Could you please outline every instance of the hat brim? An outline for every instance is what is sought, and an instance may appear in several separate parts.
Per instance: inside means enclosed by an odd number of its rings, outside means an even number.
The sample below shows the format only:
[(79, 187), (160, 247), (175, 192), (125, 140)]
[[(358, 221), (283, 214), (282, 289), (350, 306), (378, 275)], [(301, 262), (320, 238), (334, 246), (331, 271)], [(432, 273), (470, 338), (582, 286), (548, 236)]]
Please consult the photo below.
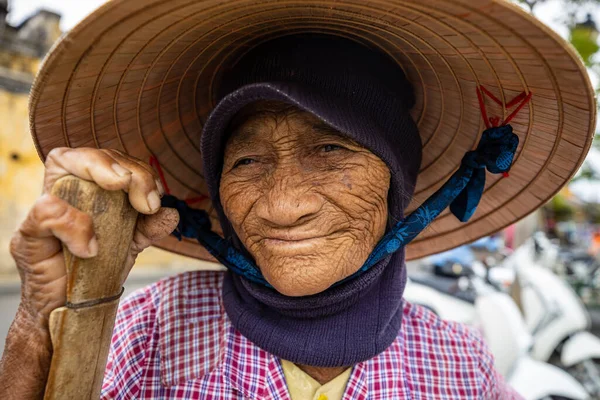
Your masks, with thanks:
[[(423, 141), (423, 161), (410, 211), (437, 190), (458, 167), (465, 152), (475, 147), (484, 128), (475, 88), (483, 85), (505, 103), (523, 91), (534, 96), (511, 123), (521, 141), (509, 179), (489, 175), (479, 209), (468, 223), (461, 223), (446, 210), (407, 247), (407, 258), (416, 258), (446, 250), (496, 232), (534, 211), (565, 185), (580, 166), (590, 146), (595, 128), (595, 97), (584, 67), (573, 49), (548, 28), (515, 5), (503, 0), (425, 0), (253, 1), (113, 0), (100, 8), (67, 34), (48, 55), (32, 88), (30, 107), (31, 133), (42, 160), (55, 146), (115, 148), (146, 161), (154, 155), (162, 166), (172, 193), (181, 198), (202, 198), (194, 205), (208, 210), (217, 229), (219, 220), (210, 202), (203, 177), (200, 144), (202, 128), (215, 103), (220, 74), (255, 44), (283, 35), (302, 32), (320, 32), (346, 37), (384, 51), (402, 67), (415, 88), (418, 103), (412, 111)], [(203, 260), (214, 260), (198, 243), (169, 237), (159, 247)], [(488, 113), (504, 118), (513, 110), (488, 102)]]

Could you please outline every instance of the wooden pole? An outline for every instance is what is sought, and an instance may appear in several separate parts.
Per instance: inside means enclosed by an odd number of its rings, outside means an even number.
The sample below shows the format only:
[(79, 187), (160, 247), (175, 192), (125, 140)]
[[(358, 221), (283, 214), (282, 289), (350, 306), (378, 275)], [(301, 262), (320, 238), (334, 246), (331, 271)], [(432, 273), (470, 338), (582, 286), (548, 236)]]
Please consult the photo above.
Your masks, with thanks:
[(137, 213), (130, 205), (126, 194), (121, 191), (105, 191), (95, 184), (72, 176), (68, 176), (57, 181), (52, 192), (92, 217), (99, 248), (97, 256), (90, 259), (80, 259), (74, 256), (63, 246), (65, 257), (67, 276), (67, 304), (53, 311), (49, 320), (53, 354), (44, 400), (64, 399), (95, 400), (99, 398), (117, 309), (124, 282), (129, 271), (125, 265), (137, 218)]

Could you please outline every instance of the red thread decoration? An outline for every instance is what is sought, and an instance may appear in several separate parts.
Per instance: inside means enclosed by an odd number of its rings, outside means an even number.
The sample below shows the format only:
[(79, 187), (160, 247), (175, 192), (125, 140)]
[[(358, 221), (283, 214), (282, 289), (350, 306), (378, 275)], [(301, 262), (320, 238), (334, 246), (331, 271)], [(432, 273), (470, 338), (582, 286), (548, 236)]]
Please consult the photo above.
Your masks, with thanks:
[[(160, 180), (165, 190), (165, 194), (170, 194), (170, 190), (166, 181), (164, 173), (160, 164), (155, 156), (150, 156), (149, 160), (149, 164), (157, 171)], [(189, 205), (193, 204), (198, 203), (208, 198), (208, 196), (204, 195), (199, 196), (190, 198), (183, 200)]]
[(151, 156), (149, 160), (149, 164), (156, 170), (159, 176), (161, 182), (165, 190), (166, 194), (170, 194), (170, 190), (167, 183), (162, 169), (160, 165), (160, 164), (155, 156)]
[[(483, 86), (480, 86), (476, 89), (480, 110), (484, 121), (486, 125), (487, 129), (494, 127), (503, 126), (507, 125), (530, 100), (533, 94), (532, 91), (528, 93), (524, 91), (504, 105), (501, 100), (496, 97), (493, 93)], [(487, 111), (485, 105), (484, 95), (488, 97), (497, 104), (506, 108), (507, 109), (511, 108), (516, 105), (518, 105), (505, 120), (501, 121), (500, 117), (488, 117)]]
[(199, 196), (186, 199), (185, 202), (189, 205), (197, 203), (207, 199), (207, 196), (203, 195)]

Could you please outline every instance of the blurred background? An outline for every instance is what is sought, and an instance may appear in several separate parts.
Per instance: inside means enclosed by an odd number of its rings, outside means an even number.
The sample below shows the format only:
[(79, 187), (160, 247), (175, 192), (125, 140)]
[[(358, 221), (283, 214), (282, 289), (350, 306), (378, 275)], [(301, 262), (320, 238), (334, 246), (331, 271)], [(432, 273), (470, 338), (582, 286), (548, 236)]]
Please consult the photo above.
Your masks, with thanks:
[[(466, 323), (483, 332), (497, 359), (497, 367), (515, 387), (528, 377), (523, 365), (532, 370), (534, 364), (523, 364), (523, 359), (546, 363), (558, 368), (580, 383), (591, 398), (600, 398), (600, 340), (597, 335), (600, 331), (600, 140), (597, 135), (592, 150), (579, 172), (563, 190), (540, 210), (495, 236), (449, 252), (409, 263), (410, 281), (406, 296), (410, 301), (424, 305), (445, 318)], [(43, 169), (28, 131), (28, 93), (44, 56), (58, 38), (105, 1), (103, 0), (0, 0), (0, 153), (0, 350), (19, 301), (19, 278), (8, 250), (11, 235), (40, 193)], [(594, 86), (600, 91), (600, 54), (598, 40), (600, 17), (600, 0), (513, 0), (519, 5), (556, 31), (576, 48), (587, 67)], [(199, 268), (219, 268), (214, 265), (170, 254), (157, 249), (149, 249), (141, 255), (127, 283), (127, 292), (146, 285), (164, 276)], [(527, 398), (543, 398), (526, 387), (536, 384), (530, 379), (524, 389)], [(580, 398), (571, 392), (562, 392), (559, 398)], [(557, 378), (560, 387), (568, 386)], [(546, 378), (545, 388), (551, 379)]]

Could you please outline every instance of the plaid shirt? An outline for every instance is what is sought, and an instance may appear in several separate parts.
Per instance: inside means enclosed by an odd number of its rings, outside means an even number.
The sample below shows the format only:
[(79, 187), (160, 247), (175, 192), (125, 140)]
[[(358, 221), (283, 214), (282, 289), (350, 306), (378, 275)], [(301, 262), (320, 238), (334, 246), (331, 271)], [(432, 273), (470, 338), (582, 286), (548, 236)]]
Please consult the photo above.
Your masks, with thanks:
[[(224, 311), (220, 296), (223, 272), (199, 271), (187, 273), (166, 279), (134, 293), (123, 301), (118, 313), (102, 391), (102, 399), (290, 399), (279, 359), (256, 346), (234, 328)], [(428, 399), (503, 399), (521, 399), (495, 371), (491, 354), (478, 336), (462, 325), (441, 320), (426, 309), (405, 302), (402, 326), (397, 338), (388, 349), (371, 359), (354, 366), (343, 399)]]

